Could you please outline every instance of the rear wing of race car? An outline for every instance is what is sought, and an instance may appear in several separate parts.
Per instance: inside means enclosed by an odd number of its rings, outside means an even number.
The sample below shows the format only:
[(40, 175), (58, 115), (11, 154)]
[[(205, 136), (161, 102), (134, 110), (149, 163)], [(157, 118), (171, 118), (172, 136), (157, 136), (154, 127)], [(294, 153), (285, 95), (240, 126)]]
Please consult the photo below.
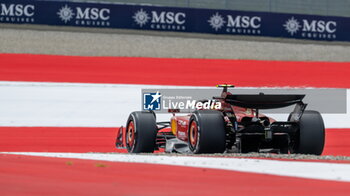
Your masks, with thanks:
[(226, 84), (217, 85), (217, 87), (224, 88), (220, 97), (213, 97), (214, 99), (223, 100), (227, 103), (239, 107), (255, 109), (257, 117), (259, 109), (273, 109), (287, 107), (295, 104), (295, 108), (291, 114), (289, 121), (296, 122), (300, 119), (307, 105), (302, 101), (305, 96), (304, 94), (266, 94), (262, 93), (256, 94), (232, 94), (228, 92), (228, 88), (234, 88), (234, 85)]
[(305, 95), (295, 94), (282, 94), (284, 95), (276, 94), (268, 94), (259, 93), (261, 94), (253, 95), (240, 94), (230, 95), (226, 95), (224, 99), (229, 104), (237, 106), (246, 108), (263, 109), (272, 109), (286, 107), (294, 104), (301, 103), (302, 103), (302, 99), (306, 96)]
[(299, 94), (267, 94), (261, 93), (259, 94), (250, 95), (244, 94), (239, 94), (231, 95), (233, 94), (228, 94), (223, 98), (225, 102), (238, 107), (249, 108), (256, 109), (256, 113), (258, 116), (258, 109), (273, 109), (286, 107), (295, 104), (295, 107), (290, 117), (290, 121), (295, 122), (299, 121), (307, 105), (302, 101), (305, 95)]

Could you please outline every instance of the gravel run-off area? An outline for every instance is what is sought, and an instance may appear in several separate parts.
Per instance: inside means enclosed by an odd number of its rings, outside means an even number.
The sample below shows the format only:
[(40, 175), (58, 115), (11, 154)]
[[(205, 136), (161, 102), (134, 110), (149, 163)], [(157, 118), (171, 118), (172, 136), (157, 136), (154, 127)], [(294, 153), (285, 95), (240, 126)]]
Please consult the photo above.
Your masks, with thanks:
[(0, 53), (19, 53), (42, 54), (68, 55), (79, 56), (109, 56), (154, 57), (189, 58), (230, 59), (282, 60), (295, 61), (336, 61), (345, 62), (350, 61), (350, 44), (345, 43), (319, 42), (265, 38), (257, 38), (233, 36), (225, 36), (204, 34), (174, 33), (143, 31), (111, 30), (103, 30), (84, 28), (70, 28), (39, 26), (20, 26), (6, 25), (2, 24), (0, 27)]

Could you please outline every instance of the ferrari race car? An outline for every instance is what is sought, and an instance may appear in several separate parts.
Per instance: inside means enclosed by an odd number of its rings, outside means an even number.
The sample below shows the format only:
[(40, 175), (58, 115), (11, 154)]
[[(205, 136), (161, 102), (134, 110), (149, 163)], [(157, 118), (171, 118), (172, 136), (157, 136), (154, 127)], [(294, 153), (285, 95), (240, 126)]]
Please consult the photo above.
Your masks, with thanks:
[[(233, 94), (228, 92), (228, 88), (234, 85), (217, 85), (223, 89), (220, 97), (213, 97), (213, 100), (221, 103), (221, 108), (201, 110), (196, 110), (188, 115), (180, 116), (174, 114), (179, 111), (175, 109), (170, 111), (173, 115), (169, 122), (156, 122), (156, 114), (152, 111), (142, 111), (132, 112), (129, 117), (126, 124), (126, 128), (121, 127), (117, 133), (116, 144), (117, 148), (126, 148), (129, 153), (151, 153), (157, 150), (164, 149), (165, 152), (192, 153), (196, 154), (205, 153), (215, 153), (234, 152), (238, 153), (261, 152), (268, 152), (285, 154), (292, 153), (321, 155), (324, 147), (325, 137), (325, 131), (323, 119), (319, 112), (305, 109), (307, 105), (302, 101), (305, 95), (297, 94), (265, 94), (261, 93), (257, 94)], [(295, 105), (294, 110), (290, 114), (287, 121), (279, 121), (258, 112), (262, 109), (272, 109), (286, 107), (291, 105)], [(202, 100), (203, 103), (212, 100)]]

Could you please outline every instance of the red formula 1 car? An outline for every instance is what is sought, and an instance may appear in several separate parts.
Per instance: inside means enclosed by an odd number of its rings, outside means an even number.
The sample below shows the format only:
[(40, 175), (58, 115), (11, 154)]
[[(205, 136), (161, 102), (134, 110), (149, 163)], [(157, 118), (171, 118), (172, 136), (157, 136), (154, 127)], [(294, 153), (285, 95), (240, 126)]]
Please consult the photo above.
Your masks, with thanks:
[[(325, 137), (324, 122), (319, 112), (304, 109), (308, 106), (301, 101), (306, 95), (294, 94), (281, 95), (265, 94), (261, 93), (252, 95), (240, 94), (232, 94), (226, 90), (233, 85), (217, 85), (223, 89), (220, 97), (213, 97), (214, 100), (221, 103), (221, 109), (197, 110), (188, 115), (182, 116), (173, 115), (169, 122), (156, 122), (156, 114), (152, 111), (148, 111), (132, 112), (127, 121), (126, 128), (120, 128), (117, 134), (116, 143), (117, 148), (125, 148), (131, 153), (141, 153), (145, 152), (150, 153), (163, 148), (167, 152), (192, 153), (212, 153), (235, 152), (241, 153), (258, 152), (272, 152), (285, 154), (290, 153), (312, 154), (319, 155), (323, 152)], [(286, 121), (277, 121), (272, 118), (258, 112), (261, 109), (272, 109), (290, 106), (295, 105), (294, 111), (292, 111)]]

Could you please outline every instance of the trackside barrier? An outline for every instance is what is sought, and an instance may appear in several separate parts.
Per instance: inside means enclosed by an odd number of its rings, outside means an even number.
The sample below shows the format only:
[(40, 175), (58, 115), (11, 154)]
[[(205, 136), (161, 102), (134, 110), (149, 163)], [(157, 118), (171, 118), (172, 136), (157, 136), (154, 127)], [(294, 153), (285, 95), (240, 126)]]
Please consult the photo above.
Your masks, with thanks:
[(220, 10), (189, 8), (161, 7), (157, 6), (129, 5), (101, 3), (85, 3), (56, 1), (0, 0), (0, 23), (30, 24), (67, 26), (128, 29), (185, 32), (198, 33), (221, 34), (255, 36), (280, 37), (287, 38), (331, 41), (350, 41), (350, 18), (344, 17), (338, 17), (292, 14)]

